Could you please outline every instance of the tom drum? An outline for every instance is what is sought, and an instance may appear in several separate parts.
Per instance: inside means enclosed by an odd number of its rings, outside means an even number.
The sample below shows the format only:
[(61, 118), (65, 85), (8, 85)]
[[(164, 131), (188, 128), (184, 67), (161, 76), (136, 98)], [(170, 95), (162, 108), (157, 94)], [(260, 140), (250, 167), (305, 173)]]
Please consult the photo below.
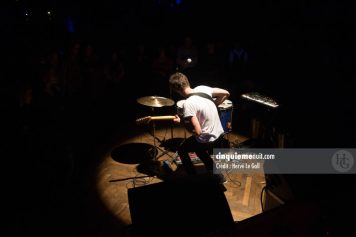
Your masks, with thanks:
[(228, 100), (225, 100), (224, 102), (219, 105), (218, 106), (220, 117), (221, 123), (225, 133), (231, 132), (232, 130), (232, 119), (233, 109), (233, 105), (232, 101)]

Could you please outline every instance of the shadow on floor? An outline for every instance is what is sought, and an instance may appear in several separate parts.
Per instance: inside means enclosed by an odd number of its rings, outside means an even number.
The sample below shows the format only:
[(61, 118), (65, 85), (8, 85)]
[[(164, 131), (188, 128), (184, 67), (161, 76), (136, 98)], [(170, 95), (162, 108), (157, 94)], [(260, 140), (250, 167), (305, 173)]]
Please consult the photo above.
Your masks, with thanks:
[(165, 150), (170, 150), (168, 151), (176, 152), (179, 147), (184, 141), (186, 139), (182, 138), (170, 138), (172, 139), (168, 139), (162, 142), (160, 146), (163, 147), (164, 147)]
[(120, 163), (129, 164), (138, 164), (143, 163), (148, 160), (152, 159), (156, 153), (156, 148), (152, 145), (145, 143), (127, 143), (129, 144), (124, 144), (117, 147), (111, 152), (111, 157), (116, 161)]

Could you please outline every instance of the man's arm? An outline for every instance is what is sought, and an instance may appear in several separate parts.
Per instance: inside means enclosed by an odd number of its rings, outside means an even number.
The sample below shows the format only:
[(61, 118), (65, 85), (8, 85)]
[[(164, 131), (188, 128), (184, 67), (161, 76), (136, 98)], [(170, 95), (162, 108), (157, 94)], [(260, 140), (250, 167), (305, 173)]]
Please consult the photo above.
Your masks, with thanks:
[(220, 104), (230, 96), (230, 94), (227, 90), (219, 88), (213, 88), (212, 91), (212, 97), (217, 99), (215, 101), (216, 105), (219, 105)]
[(184, 122), (185, 128), (196, 136), (200, 136), (200, 135), (202, 132), (200, 124), (197, 117), (195, 116), (184, 117)]

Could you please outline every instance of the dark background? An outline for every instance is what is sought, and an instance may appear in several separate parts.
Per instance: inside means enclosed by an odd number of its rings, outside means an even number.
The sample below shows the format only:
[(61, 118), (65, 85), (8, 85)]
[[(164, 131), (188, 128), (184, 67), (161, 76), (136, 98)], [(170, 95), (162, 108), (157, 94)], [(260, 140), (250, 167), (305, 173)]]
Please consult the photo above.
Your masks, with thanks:
[[(355, 45), (354, 41), (355, 18), (352, 14), (354, 5), (341, 1), (310, 2), (306, 1), (258, 1), (232, 2), (224, 1), (214, 2), (192, 1), (108, 1), (104, 3), (81, 1), (56, 1), (12, 1), (1, 8), (1, 22), (3, 57), (2, 84), (10, 86), (31, 76), (27, 70), (15, 70), (20, 67), (28, 67), (25, 56), (40, 54), (52, 47), (58, 47), (63, 54), (68, 46), (77, 39), (94, 44), (98, 53), (102, 53), (120, 44), (126, 48), (136, 44), (145, 43), (148, 50), (161, 43), (178, 47), (184, 35), (190, 34), (198, 47), (208, 40), (214, 40), (223, 44), (227, 49), (236, 40), (240, 42), (249, 54), (250, 67), (249, 76), (257, 85), (256, 91), (267, 94), (279, 101), (287, 111), (282, 120), (288, 123), (287, 127), (300, 146), (352, 147), (355, 141), (353, 116), (354, 74), (353, 66)], [(51, 11), (50, 17), (45, 13)], [(138, 77), (133, 80), (144, 80)], [(28, 10), (29, 16), (24, 15)]]

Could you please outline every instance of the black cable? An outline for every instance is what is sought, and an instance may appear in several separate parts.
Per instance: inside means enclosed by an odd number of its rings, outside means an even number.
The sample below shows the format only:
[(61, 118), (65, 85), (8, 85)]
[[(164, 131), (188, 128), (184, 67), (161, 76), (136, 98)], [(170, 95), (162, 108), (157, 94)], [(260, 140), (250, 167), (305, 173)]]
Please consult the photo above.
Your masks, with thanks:
[(229, 172), (225, 172), (225, 174), (230, 182), (232, 182), (235, 186), (236, 187), (241, 187), (241, 182), (237, 180), (233, 180), (229, 174)]
[(260, 200), (262, 212), (264, 212), (263, 198), (263, 194), (265, 191), (267, 186), (264, 186), (261, 191)]
[[(134, 188), (147, 185), (151, 183), (155, 177), (155, 176), (146, 175), (142, 176), (138, 176), (141, 174), (139, 173), (137, 173), (135, 177), (128, 178), (120, 180), (119, 181), (127, 180), (130, 179), (129, 182), (126, 183), (126, 188), (129, 189), (129, 184), (131, 184), (131, 188)], [(113, 180), (116, 181), (118, 180)], [(148, 181), (147, 179), (148, 177)]]

